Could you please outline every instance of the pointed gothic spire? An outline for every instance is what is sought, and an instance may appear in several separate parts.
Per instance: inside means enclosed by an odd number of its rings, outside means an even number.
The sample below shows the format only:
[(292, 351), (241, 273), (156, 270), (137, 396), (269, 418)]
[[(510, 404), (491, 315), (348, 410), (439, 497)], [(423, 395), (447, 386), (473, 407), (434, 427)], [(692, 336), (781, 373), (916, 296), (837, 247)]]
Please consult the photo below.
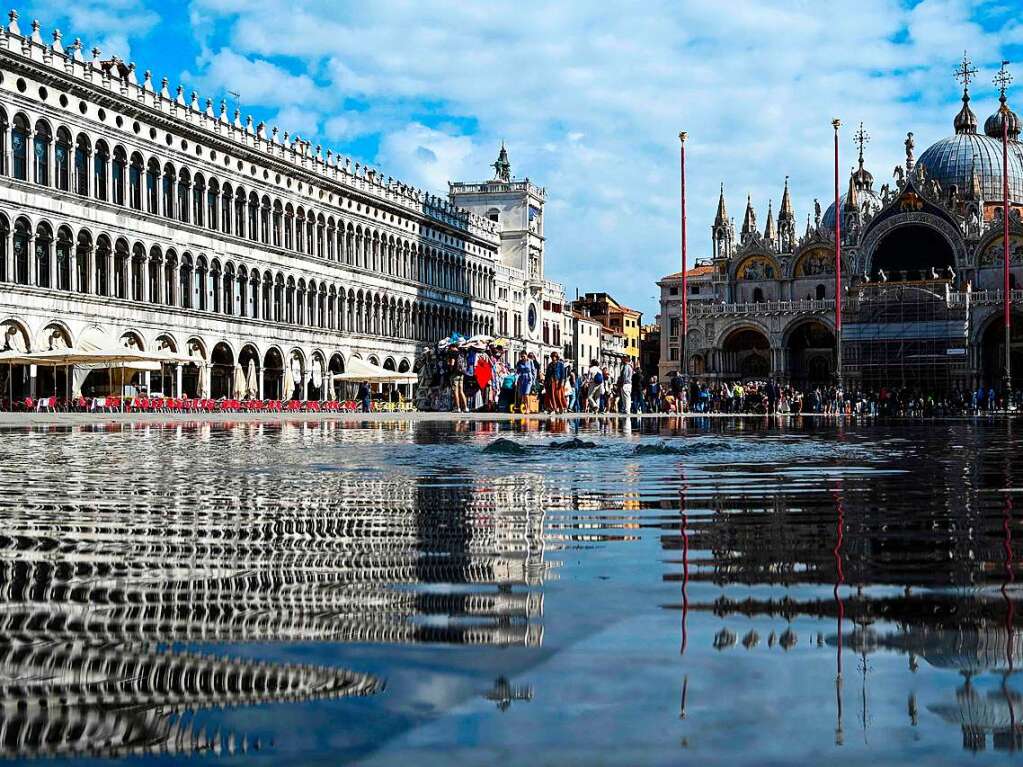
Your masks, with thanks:
[(794, 222), (795, 219), (789, 189), (789, 178), (787, 175), (785, 178), (783, 194), (779, 214), (779, 222), (788, 221)]
[(850, 211), (856, 211), (859, 209), (858, 190), (858, 186), (856, 182), (856, 169), (851, 169), (848, 189), (844, 205), (844, 209)]
[(775, 223), (772, 209), (773, 201), (769, 201), (769, 208), (764, 233), (764, 238), (769, 242), (774, 243), (777, 239), (777, 230)]
[(812, 232), (811, 223), (811, 214), (807, 212), (807, 223), (805, 232), (804, 237), (810, 237)]
[(510, 162), (503, 140), (502, 142), (499, 155), (496, 161), (492, 166), (495, 170), (495, 176), (494, 180), (506, 182), (510, 182), (511, 178)]
[(748, 195), (747, 206), (745, 213), (741, 234), (743, 241), (751, 235), (757, 233), (756, 216), (751, 201), (751, 196)]
[(728, 221), (728, 217), (724, 195), (722, 181), (720, 188), (719, 199), (714, 224), (715, 227), (725, 226)]

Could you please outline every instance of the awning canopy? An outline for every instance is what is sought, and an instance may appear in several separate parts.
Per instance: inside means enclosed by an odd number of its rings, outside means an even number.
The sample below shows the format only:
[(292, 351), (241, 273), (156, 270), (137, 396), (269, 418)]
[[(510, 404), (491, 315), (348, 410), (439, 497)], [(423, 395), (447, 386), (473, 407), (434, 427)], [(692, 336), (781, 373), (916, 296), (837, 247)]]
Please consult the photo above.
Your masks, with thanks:
[(418, 383), (418, 376), (411, 373), (401, 373), (390, 371), (360, 359), (353, 357), (348, 362), (346, 372), (334, 375), (332, 380), (339, 382), (398, 383), (396, 384)]
[(88, 366), (95, 369), (106, 368), (129, 368), (159, 370), (163, 364), (185, 364), (197, 361), (189, 357), (164, 350), (147, 352), (135, 349), (116, 348), (91, 350), (67, 348), (26, 353), (11, 351), (0, 352), (0, 364), (30, 365), (60, 367), (75, 365)]

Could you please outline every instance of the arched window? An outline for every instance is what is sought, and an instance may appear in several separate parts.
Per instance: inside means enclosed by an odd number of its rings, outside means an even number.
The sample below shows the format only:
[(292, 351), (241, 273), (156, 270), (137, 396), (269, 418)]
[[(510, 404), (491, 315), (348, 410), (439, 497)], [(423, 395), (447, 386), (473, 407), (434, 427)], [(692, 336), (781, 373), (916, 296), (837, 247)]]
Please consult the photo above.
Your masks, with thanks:
[(826, 296), (826, 287), (822, 284), (816, 285), (816, 300), (823, 300)]
[(123, 299), (129, 298), (130, 294), (129, 292), (131, 287), (128, 281), (130, 257), (128, 247), (128, 243), (122, 239), (118, 239), (115, 244), (114, 255), (114, 293), (116, 297)]
[(97, 142), (93, 165), (94, 169), (94, 179), (93, 184), (95, 197), (100, 200), (104, 201), (108, 199), (108, 192), (107, 171), (109, 163), (109, 149), (104, 141)]
[(66, 128), (60, 127), (57, 132), (57, 139), (55, 149), (55, 157), (56, 187), (62, 191), (70, 191), (70, 170), (71, 136), (69, 132)]
[(284, 294), (284, 284), (282, 275), (277, 275), (274, 283), (273, 306), (273, 320), (276, 322), (282, 322), (282, 313)]
[(207, 194), (207, 222), (210, 230), (218, 230), (219, 190), (219, 185), (216, 179), (210, 179)]
[(14, 282), (24, 285), (29, 285), (29, 245), (31, 237), (30, 223), (25, 218), (19, 218), (16, 222), (13, 240), (14, 254)]
[(106, 296), (110, 295), (110, 278), (108, 261), (111, 254), (111, 244), (109, 240), (106, 236), (98, 236), (94, 258), (95, 276), (94, 286), (96, 295)]
[(132, 250), (132, 274), (131, 297), (134, 300), (140, 302), (144, 300), (144, 293), (147, 276), (147, 261), (145, 249), (140, 243), (136, 243)]
[(49, 168), (50, 158), (50, 147), (52, 136), (49, 126), (45, 121), (40, 120), (36, 122), (34, 138), (34, 179), (37, 184), (49, 186), (50, 182), (50, 172)]
[(185, 168), (181, 168), (178, 175), (177, 186), (177, 214), (180, 221), (186, 223), (190, 222), (191, 206), (190, 196), (191, 190), (191, 177), (189, 171)]
[(79, 232), (75, 251), (77, 291), (84, 294), (92, 292), (93, 269), (91, 265), (92, 251), (92, 240), (90, 234), (84, 230)]
[(52, 232), (48, 224), (42, 222), (37, 226), (34, 244), (34, 251), (36, 278), (35, 282), (38, 287), (48, 288), (52, 287), (51, 276), (51, 256)]
[(151, 159), (148, 164), (146, 174), (146, 210), (152, 214), (159, 214), (158, 201), (158, 189), (160, 181), (160, 169), (158, 163), (155, 159)]
[(322, 259), (324, 255), (325, 219), (321, 213), (317, 219), (316, 236), (316, 256)]
[(14, 178), (24, 181), (28, 181), (28, 154), (29, 132), (28, 122), (24, 115), (20, 114), (15, 116), (12, 132), (12, 161)]
[(162, 303), (163, 269), (163, 256), (160, 248), (153, 246), (150, 250), (148, 264), (148, 302), (156, 304)]
[(293, 238), (294, 212), (291, 204), (289, 203), (285, 206), (284, 223), (284, 248), (289, 250), (293, 249), (294, 243)]
[(205, 257), (199, 256), (196, 261), (195, 268), (195, 292), (196, 296), (195, 307), (204, 311), (208, 309), (208, 302), (207, 298), (208, 284), (207, 267)]
[(242, 187), (235, 190), (235, 208), (234, 212), (235, 218), (235, 234), (241, 238), (245, 237), (246, 228), (245, 227), (247, 196)]
[(212, 298), (211, 309), (215, 314), (221, 312), (221, 285), (222, 281), (221, 276), (221, 270), (219, 262), (215, 260), (212, 263), (210, 273), (210, 294)]
[(76, 194), (83, 196), (89, 196), (89, 161), (91, 154), (91, 143), (85, 134), (79, 134), (76, 140), (75, 153), (75, 167), (74, 190)]
[(253, 241), (257, 241), (259, 237), (258, 217), (259, 213), (259, 200), (258, 195), (254, 192), (250, 192), (247, 199), (247, 226), (248, 238)]
[(223, 186), (221, 212), (221, 225), (222, 231), (226, 234), (232, 233), (232, 186), (226, 182)]
[(235, 314), (235, 279), (233, 266), (229, 263), (225, 268), (223, 278), (223, 295), (222, 302), (224, 314), (231, 315)]
[(71, 271), (72, 239), (71, 231), (66, 227), (61, 227), (58, 232), (56, 247), (57, 275), (57, 289), (67, 291), (72, 290), (71, 281), (72, 276)]
[(185, 253), (182, 258), (179, 270), (179, 290), (180, 304), (182, 308), (192, 308), (193, 302), (193, 276), (192, 259), (190, 254)]
[(305, 213), (303, 207), (298, 207), (296, 212), (295, 227), (295, 250), (300, 253), (304, 252), (305, 232)]
[(141, 155), (137, 153), (133, 153), (129, 170), (128, 187), (129, 185), (129, 203), (130, 207), (136, 210), (142, 210), (142, 185), (143, 163)]
[(272, 245), (280, 247), (282, 243), (283, 213), (283, 209), (280, 200), (275, 200), (273, 208), (272, 235)]
[(764, 295), (762, 290), (759, 286), (753, 289), (752, 298), (752, 303), (764, 303)]
[(270, 243), (270, 216), (271, 210), (269, 198), (265, 195), (262, 199), (260, 210), (260, 241), (265, 244)]
[(206, 189), (205, 180), (202, 174), (198, 173), (194, 176), (193, 185), (192, 203), (193, 215), (193, 223), (197, 226), (204, 227), (204, 214), (206, 202)]
[(163, 215), (168, 218), (174, 218), (176, 201), (175, 196), (176, 173), (174, 167), (168, 162), (164, 167), (162, 183), (162, 205)]

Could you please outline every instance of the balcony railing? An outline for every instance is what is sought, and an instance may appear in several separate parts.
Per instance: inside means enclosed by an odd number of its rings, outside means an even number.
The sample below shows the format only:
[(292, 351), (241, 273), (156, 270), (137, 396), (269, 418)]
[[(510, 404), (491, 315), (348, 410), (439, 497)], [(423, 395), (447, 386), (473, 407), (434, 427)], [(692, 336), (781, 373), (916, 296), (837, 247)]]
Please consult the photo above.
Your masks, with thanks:
[(771, 313), (820, 312), (834, 311), (835, 303), (833, 299), (801, 299), (803, 300), (770, 301), (755, 303), (693, 304), (689, 305), (689, 312), (692, 317), (704, 316), (766, 314)]

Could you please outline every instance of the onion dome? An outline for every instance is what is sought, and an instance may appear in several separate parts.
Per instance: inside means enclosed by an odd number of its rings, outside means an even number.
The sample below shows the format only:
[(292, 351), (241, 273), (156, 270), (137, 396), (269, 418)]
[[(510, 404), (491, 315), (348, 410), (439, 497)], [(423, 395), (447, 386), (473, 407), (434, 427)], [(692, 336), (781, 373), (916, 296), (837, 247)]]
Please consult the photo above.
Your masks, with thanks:
[(970, 98), (967, 89), (964, 88), (962, 99), (963, 105), (961, 109), (954, 119), (954, 129), (956, 134), (976, 133), (978, 126), (978, 120), (976, 116), (969, 107)]
[(985, 121), (984, 132), (989, 137), (1001, 140), (1007, 123), (1007, 132), (1009, 141), (1018, 141), (1021, 129), (1019, 116), (1007, 106), (1004, 92), (1000, 97), (1000, 108)]

